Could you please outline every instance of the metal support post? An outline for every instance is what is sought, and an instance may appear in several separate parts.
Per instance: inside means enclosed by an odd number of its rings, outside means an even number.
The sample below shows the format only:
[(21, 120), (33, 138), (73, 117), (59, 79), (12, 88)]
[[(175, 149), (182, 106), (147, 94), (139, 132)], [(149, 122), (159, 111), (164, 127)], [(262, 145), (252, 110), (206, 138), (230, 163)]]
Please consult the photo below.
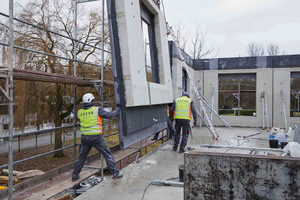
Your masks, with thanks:
[(264, 95), (265, 99), (264, 98), (265, 106), (265, 110), (266, 118), (267, 126), (267, 130), (270, 130), (269, 122), (268, 113), (267, 96), (266, 90), (265, 92), (264, 90), (265, 97)]
[(13, 132), (14, 134), (13, 127), (13, 67), (14, 69), (13, 62), (14, 55), (13, 50), (13, 46), (14, 42), (13, 35), (14, 28), (13, 27), (13, 20), (14, 12), (13, 8), (14, 6), (14, 2), (13, 0), (9, 0), (9, 48), (8, 55), (9, 63), (8, 61), (9, 69), (8, 73), (9, 81), (9, 98), (10, 96), (9, 105), (9, 170), (8, 195), (8, 199), (11, 200), (13, 199)]
[(265, 109), (264, 104), (265, 106), (264, 97), (265, 95), (263, 91), (261, 94), (261, 98), (262, 112), (262, 124), (263, 122), (262, 127), (264, 131), (265, 128)]
[(240, 105), (241, 107), (240, 102), (240, 82), (239, 80), (238, 87), (238, 116), (240, 116)]
[[(77, 36), (77, 2), (78, 4), (77, 0), (74, 0), (74, 37), (73, 35), (74, 39), (73, 42), (74, 46), (74, 50), (73, 54), (74, 60), (73, 64), (74, 66), (74, 77), (78, 76), (77, 75), (76, 70), (77, 72), (77, 61), (76, 63), (77, 57), (77, 42), (76, 44)], [(76, 159), (76, 87), (74, 84), (73, 93), (73, 114), (74, 112), (73, 121), (73, 130), (74, 148), (74, 162)]]
[[(215, 90), (213, 86), (212, 88), (212, 97), (211, 106), (213, 109), (214, 105), (214, 96)], [(212, 122), (213, 118), (213, 113), (211, 110), (211, 119), (210, 119)]]
[(286, 131), (288, 131), (287, 126), (286, 110), (285, 108), (284, 93), (282, 89), (280, 92), (281, 93), (282, 101), (283, 113), (284, 117), (285, 127)]
[[(102, 30), (101, 43), (102, 49), (101, 54), (102, 52), (101, 59), (101, 87), (100, 91), (101, 99), (101, 105), (103, 108), (103, 89), (104, 73), (103, 75), (104, 71), (104, 40), (104, 12), (105, 0), (102, 0)], [(104, 163), (103, 158), (104, 160), (102, 153), (101, 156), (101, 180), (104, 180), (104, 173), (103, 168), (104, 164), (102, 163)]]

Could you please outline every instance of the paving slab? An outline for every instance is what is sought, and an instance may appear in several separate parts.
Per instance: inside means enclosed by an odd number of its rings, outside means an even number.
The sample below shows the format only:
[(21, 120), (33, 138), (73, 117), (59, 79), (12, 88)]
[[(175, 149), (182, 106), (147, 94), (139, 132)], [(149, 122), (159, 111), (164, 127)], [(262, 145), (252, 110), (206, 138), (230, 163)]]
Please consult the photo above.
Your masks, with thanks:
[[(106, 177), (104, 181), (76, 198), (76, 200), (101, 199), (119, 200), (120, 199), (141, 200), (146, 189), (144, 200), (154, 200), (158, 199), (171, 200), (183, 199), (183, 188), (177, 187), (148, 185), (155, 180), (167, 180), (178, 181), (179, 173), (178, 166), (184, 164), (184, 154), (176, 152), (172, 150), (172, 140), (163, 145), (159, 148), (140, 159), (138, 163), (133, 163), (122, 170), (124, 176), (119, 179), (111, 179), (110, 177)], [(269, 146), (268, 132), (258, 128), (233, 128), (233, 130), (222, 128), (216, 128), (221, 138), (217, 141), (213, 140), (210, 133), (207, 128), (203, 127), (202, 128), (196, 127), (192, 129), (194, 137), (193, 140), (190, 136), (187, 147), (195, 148), (195, 151), (220, 152), (240, 153), (249, 154), (250, 150), (237, 149), (232, 148), (236, 146), (249, 147), (261, 147), (268, 148)], [(227, 145), (232, 147), (223, 149), (215, 148), (200, 148), (201, 144)], [(238, 135), (246, 136), (257, 132), (261, 133), (246, 139), (237, 139)]]

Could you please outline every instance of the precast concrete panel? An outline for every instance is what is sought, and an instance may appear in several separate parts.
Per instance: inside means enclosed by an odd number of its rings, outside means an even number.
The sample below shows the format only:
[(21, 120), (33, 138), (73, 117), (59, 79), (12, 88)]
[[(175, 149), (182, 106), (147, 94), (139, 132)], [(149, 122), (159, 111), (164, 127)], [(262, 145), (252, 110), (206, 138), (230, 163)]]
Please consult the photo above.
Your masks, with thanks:
[[(211, 70), (207, 71), (204, 71), (203, 82), (204, 93), (203, 93), (208, 102), (212, 105), (212, 91), (214, 87), (214, 102), (213, 107), (216, 112), (218, 112), (218, 71), (216, 70)], [(217, 117), (213, 116), (213, 124), (214, 124), (218, 121)], [(212, 110), (208, 110), (210, 114), (211, 111)]]
[(283, 90), (284, 98), (284, 103), (286, 112), (287, 126), (288, 127), (293, 127), (297, 124), (299, 124), (299, 118), (295, 117), (290, 117), (290, 96), (291, 98), (290, 91), (291, 82), (290, 80), (291, 76), (291, 72), (295, 72), (300, 71), (299, 68), (274, 68), (273, 75), (274, 76), (273, 81), (274, 89), (273, 96), (274, 100), (273, 105), (274, 109), (273, 113), (274, 121), (274, 126), (277, 127), (285, 128), (285, 124), (282, 100), (281, 94), (281, 90)]
[[(258, 125), (255, 127), (262, 127), (263, 125), (263, 121), (262, 123), (263, 118), (261, 98), (261, 93), (265, 91), (267, 95), (266, 96), (267, 105), (268, 113), (269, 126), (272, 127), (273, 125), (273, 120), (272, 116), (273, 106), (272, 108), (273, 102), (273, 92), (272, 73), (273, 69), (258, 69), (256, 75), (256, 82), (257, 80), (256, 89), (256, 95), (257, 93), (256, 102), (257, 100), (256, 108), (256, 113), (257, 121)], [(265, 126), (267, 126), (266, 117), (265, 119)]]
[[(172, 87), (170, 70), (168, 45), (166, 28), (162, 12), (160, 11), (158, 6), (151, 0), (145, 0), (141, 1), (137, 0), (130, 0), (126, 1), (122, 0), (114, 0), (115, 4), (117, 32), (115, 30), (115, 34), (118, 34), (119, 42), (119, 47), (118, 51), (120, 51), (121, 66), (116, 66), (122, 68), (122, 73), (125, 93), (126, 107), (139, 106), (168, 103), (172, 101)], [(154, 16), (155, 30), (155, 39), (158, 58), (160, 83), (158, 84), (153, 84), (146, 81), (145, 56), (143, 34), (141, 23), (141, 3), (144, 3)]]
[(247, 199), (265, 199), (280, 200), (284, 199), (295, 200), (300, 199), (300, 160), (299, 158), (260, 156), (240, 154), (230, 154), (202, 152), (189, 152), (184, 155), (184, 161), (185, 165), (184, 174), (184, 200), (191, 200), (214, 199), (230, 199), (234, 200)]
[[(159, 5), (152, 0), (107, 0), (108, 17), (112, 55), (113, 72), (114, 76), (116, 102), (121, 104), (121, 112), (119, 116), (119, 136), (121, 148), (125, 148), (157, 132), (167, 128), (167, 123), (166, 104), (171, 103), (173, 99), (173, 94), (170, 67), (167, 34), (163, 13), (159, 10)], [(159, 81), (156, 83), (148, 82), (146, 78), (146, 71), (144, 43), (144, 37), (142, 29), (142, 19), (141, 14), (144, 6), (151, 12), (151, 16), (154, 16), (154, 23), (153, 28), (154, 38), (150, 35), (153, 46), (152, 51), (156, 52)]]
[(284, 103), (285, 110), (286, 114), (286, 120), (289, 116), (290, 100), (290, 70), (288, 69), (276, 68), (278, 69), (273, 69), (274, 71), (274, 81), (273, 79), (274, 89), (273, 95), (274, 101), (274, 107), (278, 109), (274, 109), (274, 126), (277, 127), (285, 128), (285, 122), (283, 106), (282, 101), (281, 90), (283, 91)]

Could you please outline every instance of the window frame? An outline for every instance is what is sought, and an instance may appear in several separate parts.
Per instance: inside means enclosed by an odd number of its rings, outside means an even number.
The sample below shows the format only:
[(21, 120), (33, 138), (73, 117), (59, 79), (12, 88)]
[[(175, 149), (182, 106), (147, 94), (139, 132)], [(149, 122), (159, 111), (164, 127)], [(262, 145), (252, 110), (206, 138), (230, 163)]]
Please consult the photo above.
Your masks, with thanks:
[[(149, 81), (155, 83), (160, 83), (159, 73), (158, 54), (156, 44), (155, 29), (155, 25), (154, 21), (155, 15), (147, 8), (145, 4), (141, 2), (141, 25), (142, 27), (143, 25), (142, 23), (145, 22), (148, 26), (148, 34), (149, 38), (150, 54), (152, 78), (152, 81)], [(146, 69), (147, 69), (146, 62), (145, 65)], [(146, 72), (146, 77), (147, 75), (147, 70)]]

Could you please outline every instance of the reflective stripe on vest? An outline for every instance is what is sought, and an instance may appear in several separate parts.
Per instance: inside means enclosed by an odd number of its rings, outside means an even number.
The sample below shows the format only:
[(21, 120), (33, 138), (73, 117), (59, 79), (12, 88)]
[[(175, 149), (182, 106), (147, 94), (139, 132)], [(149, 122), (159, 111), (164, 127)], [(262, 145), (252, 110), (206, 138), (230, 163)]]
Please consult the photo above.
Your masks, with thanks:
[(92, 107), (88, 109), (80, 109), (77, 114), (77, 115), (80, 120), (80, 124), (81, 128), (80, 127), (81, 134), (86, 135), (93, 135), (102, 134), (102, 120), (100, 116), (98, 114), (98, 107)]
[(175, 108), (174, 115), (174, 119), (186, 119), (191, 120), (192, 118), (191, 103), (191, 99), (185, 96), (179, 98), (177, 98), (175, 102)]
[(167, 111), (167, 115), (169, 118), (169, 109), (168, 105), (166, 107)]

